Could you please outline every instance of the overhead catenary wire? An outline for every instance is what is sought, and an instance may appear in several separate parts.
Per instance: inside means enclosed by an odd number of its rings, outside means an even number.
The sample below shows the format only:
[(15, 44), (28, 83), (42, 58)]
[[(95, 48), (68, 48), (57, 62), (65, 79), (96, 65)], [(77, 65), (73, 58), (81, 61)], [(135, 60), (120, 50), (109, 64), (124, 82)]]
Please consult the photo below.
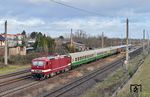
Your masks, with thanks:
[(53, 0), (49, 0), (52, 2), (66, 7), (74, 9), (80, 11), (90, 14), (93, 14), (103, 16), (101, 14), (91, 11), (80, 8), (67, 4)]

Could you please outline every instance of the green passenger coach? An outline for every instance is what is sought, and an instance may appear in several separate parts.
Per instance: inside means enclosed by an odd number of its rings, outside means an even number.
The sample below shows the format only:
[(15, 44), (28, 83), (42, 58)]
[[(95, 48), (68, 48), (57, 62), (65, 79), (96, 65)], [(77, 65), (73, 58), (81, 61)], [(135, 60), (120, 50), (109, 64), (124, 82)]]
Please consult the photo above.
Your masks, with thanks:
[(126, 45), (122, 45), (120, 46), (116, 46), (105, 48), (98, 49), (86, 51), (73, 53), (70, 53), (71, 59), (72, 60), (71, 67), (75, 67), (85, 63), (92, 62), (92, 61), (106, 57), (120, 52), (119, 48), (120, 49), (125, 49), (126, 47)]

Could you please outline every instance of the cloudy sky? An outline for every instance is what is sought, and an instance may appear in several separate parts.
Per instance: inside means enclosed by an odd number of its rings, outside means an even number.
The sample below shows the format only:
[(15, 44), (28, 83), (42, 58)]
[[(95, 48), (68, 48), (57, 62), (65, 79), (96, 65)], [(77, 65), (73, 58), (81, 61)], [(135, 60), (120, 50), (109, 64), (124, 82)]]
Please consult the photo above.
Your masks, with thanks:
[(0, 0), (0, 33), (4, 33), (4, 21), (8, 19), (8, 33), (19, 33), (23, 31), (21, 30), (24, 30), (29, 33), (33, 31), (40, 31), (44, 33), (53, 37), (57, 37), (61, 35), (65, 35), (67, 32), (69, 35), (71, 27), (75, 32), (77, 29), (81, 29), (91, 35), (100, 35), (103, 31), (107, 36), (112, 37), (125, 37), (125, 22), (126, 18), (129, 18), (130, 24), (130, 37), (135, 38), (141, 38), (142, 36), (142, 31), (144, 28), (148, 32), (150, 32), (150, 5), (149, 7), (150, 1), (148, 0), (54, 0), (61, 3), (62, 3), (82, 9), (85, 9), (86, 11), (77, 10), (72, 8), (66, 7), (62, 5), (55, 3), (50, 0)]

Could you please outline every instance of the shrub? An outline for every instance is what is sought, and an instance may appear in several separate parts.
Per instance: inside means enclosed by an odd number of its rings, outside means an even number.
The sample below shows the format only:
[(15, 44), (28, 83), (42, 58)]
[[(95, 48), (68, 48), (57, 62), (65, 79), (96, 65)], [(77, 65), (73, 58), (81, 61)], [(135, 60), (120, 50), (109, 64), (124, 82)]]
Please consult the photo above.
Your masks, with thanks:
[[(41, 57), (43, 57), (43, 54), (37, 53), (30, 53), (32, 54), (23, 55), (9, 56), (8, 61), (9, 64), (30, 64), (34, 58)], [(44, 55), (46, 56), (45, 53)]]
[(129, 72), (129, 76), (132, 77), (134, 73), (133, 70), (130, 70)]

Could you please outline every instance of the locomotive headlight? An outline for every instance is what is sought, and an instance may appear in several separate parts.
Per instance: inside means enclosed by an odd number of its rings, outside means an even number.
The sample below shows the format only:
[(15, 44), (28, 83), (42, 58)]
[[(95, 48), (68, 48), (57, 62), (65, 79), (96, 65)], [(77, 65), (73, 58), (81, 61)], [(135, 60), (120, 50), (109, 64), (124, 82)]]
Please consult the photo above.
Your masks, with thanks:
[(41, 73), (43, 71), (41, 70), (34, 70), (35, 73)]
[(43, 71), (41, 70), (33, 70), (32, 68), (31, 72), (40, 73)]
[(36, 70), (31, 69), (31, 72), (34, 72)]
[(41, 70), (37, 70), (38, 73), (41, 73), (43, 71)]

